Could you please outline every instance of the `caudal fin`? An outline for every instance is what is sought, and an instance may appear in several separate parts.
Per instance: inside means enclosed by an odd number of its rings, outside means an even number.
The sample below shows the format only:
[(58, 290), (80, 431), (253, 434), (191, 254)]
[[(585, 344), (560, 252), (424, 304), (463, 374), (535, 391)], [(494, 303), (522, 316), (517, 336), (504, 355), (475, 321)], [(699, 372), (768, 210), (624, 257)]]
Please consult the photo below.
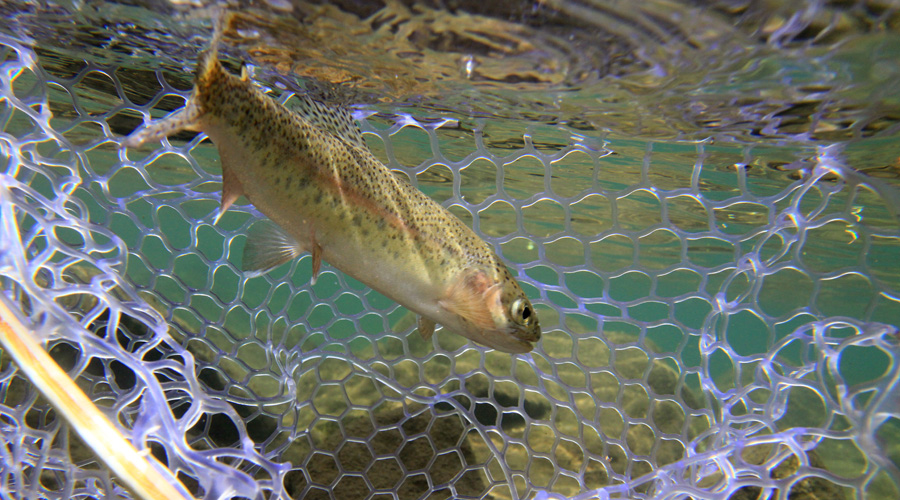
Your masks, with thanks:
[(221, 70), (221, 68), (218, 57), (218, 47), (225, 29), (230, 23), (232, 13), (224, 9), (220, 9), (213, 14), (214, 26), (213, 35), (208, 49), (201, 54), (198, 60), (195, 76), (197, 82), (201, 82), (207, 80), (210, 74), (213, 74)]
[(195, 76), (195, 89), (184, 108), (163, 119), (154, 121), (138, 129), (122, 141), (122, 147), (137, 147), (145, 143), (159, 140), (184, 130), (199, 131), (201, 110), (197, 102), (198, 87), (201, 87), (218, 73), (223, 71), (218, 59), (218, 47), (224, 30), (230, 22), (231, 13), (223, 9), (217, 9), (212, 16), (214, 20), (214, 29), (209, 48), (200, 55)]

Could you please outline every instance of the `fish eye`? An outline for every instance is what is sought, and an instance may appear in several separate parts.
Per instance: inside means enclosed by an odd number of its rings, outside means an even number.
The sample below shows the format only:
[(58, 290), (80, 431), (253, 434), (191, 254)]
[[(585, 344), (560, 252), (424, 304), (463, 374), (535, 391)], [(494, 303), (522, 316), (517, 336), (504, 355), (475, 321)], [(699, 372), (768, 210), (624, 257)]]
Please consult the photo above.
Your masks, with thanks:
[(525, 299), (516, 299), (511, 306), (511, 313), (516, 322), (523, 324), (528, 324), (533, 313), (530, 306), (527, 303)]

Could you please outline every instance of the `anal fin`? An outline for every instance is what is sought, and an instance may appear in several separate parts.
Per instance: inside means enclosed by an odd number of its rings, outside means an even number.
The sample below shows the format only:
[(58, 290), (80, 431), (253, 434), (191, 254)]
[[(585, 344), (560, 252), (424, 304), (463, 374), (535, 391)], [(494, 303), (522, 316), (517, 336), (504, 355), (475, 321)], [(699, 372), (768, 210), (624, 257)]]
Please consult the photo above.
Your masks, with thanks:
[(242, 259), (242, 270), (265, 272), (270, 270), (300, 256), (304, 251), (301, 245), (277, 225), (270, 221), (254, 223), (249, 232)]
[(239, 180), (233, 172), (234, 170), (223, 165), (223, 187), (221, 205), (218, 213), (213, 224), (217, 224), (220, 219), (230, 207), (243, 193), (243, 187)]

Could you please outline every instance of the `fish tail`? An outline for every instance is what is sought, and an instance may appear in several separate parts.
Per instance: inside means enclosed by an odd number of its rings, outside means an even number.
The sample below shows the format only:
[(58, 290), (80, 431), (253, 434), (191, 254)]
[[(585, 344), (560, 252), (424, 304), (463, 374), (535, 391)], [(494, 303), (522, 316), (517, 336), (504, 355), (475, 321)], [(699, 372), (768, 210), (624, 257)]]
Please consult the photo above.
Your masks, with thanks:
[(225, 28), (229, 25), (232, 14), (224, 9), (219, 9), (213, 14), (214, 24), (214, 29), (209, 48), (200, 54), (195, 77), (194, 89), (184, 108), (163, 119), (154, 121), (137, 130), (123, 140), (122, 147), (137, 147), (147, 142), (158, 141), (173, 134), (184, 130), (199, 131), (199, 125), (203, 107), (200, 102), (212, 83), (225, 72), (218, 58), (218, 48)]
[(214, 17), (214, 26), (213, 35), (208, 49), (201, 53), (199, 58), (195, 76), (195, 82), (198, 87), (203, 87), (205, 83), (211, 81), (214, 76), (222, 72), (222, 67), (218, 57), (218, 48), (222, 38), (224, 30), (230, 23), (233, 14), (225, 9), (221, 9)]

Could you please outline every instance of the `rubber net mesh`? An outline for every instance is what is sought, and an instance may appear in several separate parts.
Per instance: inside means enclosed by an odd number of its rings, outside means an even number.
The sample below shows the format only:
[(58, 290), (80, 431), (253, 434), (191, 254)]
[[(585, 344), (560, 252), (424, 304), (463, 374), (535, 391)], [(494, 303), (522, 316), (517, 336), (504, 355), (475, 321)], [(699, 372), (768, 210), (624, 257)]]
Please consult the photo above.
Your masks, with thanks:
[[(43, 71), (31, 49), (6, 36), (0, 39), (0, 157), (4, 163), (0, 181), (0, 281), (5, 299), (55, 358), (139, 449), (146, 449), (198, 498), (692, 498), (721, 499), (816, 494), (807, 498), (897, 498), (899, 475), (898, 333), (900, 244), (891, 191), (842, 165), (840, 151), (643, 142), (617, 137), (586, 138), (548, 126), (526, 129), (502, 146), (490, 141), (492, 123), (475, 121), (472, 129), (405, 116), (360, 115), (372, 151), (468, 222), (498, 248), (535, 302), (546, 335), (533, 353), (513, 356), (491, 351), (442, 332), (422, 341), (402, 308), (326, 265), (315, 287), (309, 284), (310, 256), (262, 276), (244, 277), (239, 264), (247, 230), (259, 214), (240, 203), (214, 226), (221, 184), (214, 147), (197, 137), (154, 144), (135, 152), (121, 153), (111, 122), (130, 130), (188, 96), (158, 73), (159, 91), (150, 101), (132, 102), (115, 68), (86, 65), (63, 77)], [(130, 496), (4, 355), (0, 369), (0, 491), (17, 498), (114, 498)]]

